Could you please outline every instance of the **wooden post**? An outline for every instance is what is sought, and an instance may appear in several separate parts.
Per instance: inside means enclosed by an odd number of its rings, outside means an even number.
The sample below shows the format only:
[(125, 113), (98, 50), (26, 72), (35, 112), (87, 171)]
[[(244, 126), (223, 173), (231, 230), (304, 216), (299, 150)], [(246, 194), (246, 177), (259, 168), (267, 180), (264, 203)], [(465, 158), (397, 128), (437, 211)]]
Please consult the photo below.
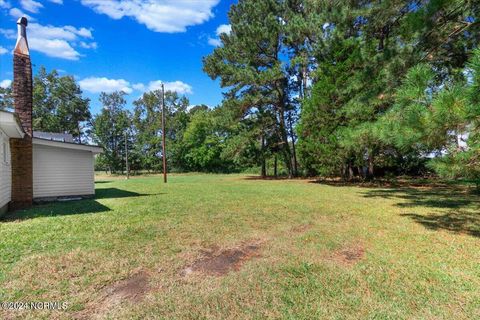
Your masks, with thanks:
[(129, 179), (129, 170), (128, 153), (128, 147), (127, 136), (127, 132), (125, 132), (125, 153), (126, 169), (126, 179)]
[(165, 90), (163, 82), (162, 84), (162, 151), (163, 165), (163, 169), (164, 183), (167, 183), (167, 171), (166, 152), (166, 145), (165, 124)]
[(274, 161), (274, 175), (276, 179), (278, 176), (278, 164), (277, 155), (275, 152)]

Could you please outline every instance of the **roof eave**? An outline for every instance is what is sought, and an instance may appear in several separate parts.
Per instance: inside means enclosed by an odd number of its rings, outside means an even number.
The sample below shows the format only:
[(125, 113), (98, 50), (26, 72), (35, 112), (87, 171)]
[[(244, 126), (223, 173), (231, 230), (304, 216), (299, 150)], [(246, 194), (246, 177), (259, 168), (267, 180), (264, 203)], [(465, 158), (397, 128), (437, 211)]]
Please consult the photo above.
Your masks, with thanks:
[(0, 111), (0, 129), (10, 138), (22, 138), (25, 136), (25, 132), (24, 132), (19, 120), (18, 116), (14, 113), (6, 111)]
[(99, 154), (103, 153), (103, 148), (98, 146), (89, 145), (73, 143), (67, 142), (55, 141), (38, 138), (32, 138), (34, 146), (35, 145), (41, 145), (61, 148), (74, 150), (87, 151), (91, 152), (94, 154)]

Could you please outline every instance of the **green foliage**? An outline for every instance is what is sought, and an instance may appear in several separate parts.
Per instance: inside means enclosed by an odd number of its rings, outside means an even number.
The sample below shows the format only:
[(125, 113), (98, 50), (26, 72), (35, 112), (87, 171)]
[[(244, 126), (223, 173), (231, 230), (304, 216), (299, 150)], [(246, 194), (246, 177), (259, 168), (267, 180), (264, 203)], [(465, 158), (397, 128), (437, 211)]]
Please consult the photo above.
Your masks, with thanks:
[[(140, 160), (142, 169), (159, 171), (163, 169), (161, 149), (162, 150), (162, 108), (162, 90), (145, 93), (141, 98), (134, 102), (135, 107), (134, 112), (133, 124), (136, 135), (135, 150)], [(184, 132), (189, 122), (189, 115), (187, 109), (190, 105), (189, 100), (185, 97), (180, 97), (177, 93), (167, 91), (165, 94), (165, 113), (167, 154), (168, 166), (171, 171), (185, 171), (187, 168), (184, 157), (185, 151), (184, 145), (182, 141)]]
[(5, 110), (13, 108), (13, 99), (11, 87), (10, 86), (6, 88), (0, 87), (0, 110)]
[[(211, 110), (205, 105), (194, 106), (189, 111), (190, 102), (185, 96), (180, 97), (176, 92), (165, 92), (165, 117), (166, 153), (169, 171), (178, 172), (190, 171), (223, 172), (231, 170), (231, 161), (222, 158), (222, 152), (226, 145), (225, 140), (226, 133), (224, 129), (230, 122), (221, 119), (221, 109)], [(140, 162), (140, 168), (145, 170), (158, 171), (162, 170), (162, 135), (161, 126), (162, 104), (162, 91), (154, 91), (145, 93), (141, 98), (134, 102), (135, 107), (133, 121), (133, 130), (135, 134), (135, 152)]]
[(327, 175), (358, 176), (368, 168), (366, 177), (375, 175), (375, 167), (380, 172), (392, 169), (390, 164), (395, 163), (397, 174), (411, 165), (399, 165), (407, 159), (413, 165), (423, 163), (426, 155), (435, 151), (439, 154), (450, 145), (471, 126), (466, 119), (473, 119), (467, 96), (478, 97), (465, 89), (462, 71), (473, 48), (478, 45), (479, 37), (478, 15), (480, 4), (472, 2), (433, 0), (424, 2), (406, 3), (402, 1), (372, 2), (319, 2), (315, 5), (306, 7), (302, 20), (319, 21), (323, 28), (316, 37), (309, 37), (312, 56), (316, 62), (311, 95), (303, 101), (302, 112), (297, 130), (300, 138), (299, 150), (303, 165), (308, 173)]
[(81, 143), (88, 134), (88, 128), (91, 118), (91, 114), (89, 110), (90, 100), (82, 97), (82, 91), (72, 76), (59, 76), (55, 70), (49, 73), (42, 66), (38, 73), (34, 78), (33, 97), (33, 129), (38, 131), (53, 132), (66, 132), (72, 134)]
[(103, 107), (100, 113), (93, 118), (92, 125), (92, 133), (94, 141), (104, 148), (104, 153), (99, 155), (97, 161), (97, 169), (102, 166), (104, 170), (108, 169), (110, 172), (115, 173), (119, 171), (123, 172), (125, 169), (125, 139), (126, 135), (128, 141), (129, 134), (131, 114), (125, 108), (126, 101), (124, 92), (114, 92), (109, 94), (101, 92), (100, 101)]
[(209, 171), (220, 170), (218, 166), (218, 161), (220, 160), (221, 148), (221, 137), (217, 132), (212, 113), (203, 110), (195, 113), (192, 118), (190, 123), (185, 133), (183, 142), (187, 150), (185, 157), (186, 162), (189, 168), (195, 171), (200, 171), (205, 170)]
[(162, 167), (161, 148), (162, 140), (161, 136), (162, 96), (162, 92), (159, 90), (157, 91), (145, 93), (142, 97), (134, 102), (135, 105), (133, 119), (132, 123), (136, 134), (135, 137), (135, 152), (139, 157), (142, 169), (147, 170), (160, 171)]
[[(288, 113), (291, 109), (288, 83), (289, 73), (282, 58), (285, 47), (282, 42), (285, 36), (284, 29), (283, 16), (285, 7), (284, 3), (276, 0), (243, 0), (232, 6), (229, 15), (232, 32), (228, 34), (221, 34), (222, 45), (214, 50), (212, 54), (204, 58), (204, 70), (213, 79), (220, 78), (222, 87), (229, 89), (224, 103), (237, 110), (237, 120), (246, 124), (256, 136), (250, 135), (251, 140), (260, 141), (260, 152), (256, 152), (258, 162), (262, 162), (264, 167), (268, 153), (276, 152), (280, 153), (290, 176), (294, 174), (292, 163), (292, 152), (290, 147), (287, 118)], [(268, 146), (267, 140), (278, 140)], [(244, 140), (237, 136), (236, 141)], [(242, 134), (243, 139), (247, 136)]]
[[(402, 0), (375, 1), (259, 0), (239, 0), (228, 13), (232, 32), (220, 35), (221, 45), (203, 59), (203, 70), (213, 79), (218, 79), (225, 90), (223, 104), (213, 109), (203, 105), (191, 108), (188, 99), (170, 91), (165, 94), (165, 133), (161, 126), (163, 100), (161, 91), (148, 92), (134, 102), (133, 108), (127, 106), (122, 93), (100, 96), (105, 107), (93, 122), (93, 140), (106, 147), (106, 153), (98, 158), (97, 165), (115, 172), (124, 170), (125, 149), (128, 149), (131, 170), (161, 171), (163, 157), (167, 158), (169, 170), (178, 172), (189, 171), (221, 172), (242, 171), (257, 167), (262, 174), (285, 172), (289, 177), (297, 174), (299, 170), (308, 175), (340, 176), (346, 179), (370, 179), (382, 175), (421, 174), (433, 170), (444, 177), (477, 179), (480, 107), (480, 53), (474, 50), (480, 42), (480, 5), (479, 1), (437, 0), (406, 2)], [(88, 100), (81, 97), (81, 92), (72, 77), (61, 77), (54, 71), (48, 74), (43, 67), (35, 78), (34, 97), (34, 128), (47, 131), (69, 131), (79, 138), (89, 132), (85, 126), (89, 121)], [(0, 109), (11, 103), (8, 89), (0, 92)], [(166, 138), (166, 155), (162, 154), (162, 136)]]
[(342, 160), (346, 154), (346, 150), (340, 150), (340, 141), (338, 131), (340, 127), (345, 126), (346, 120), (343, 110), (347, 97), (349, 79), (354, 75), (354, 67), (359, 58), (358, 44), (353, 40), (347, 40), (343, 43), (337, 42), (331, 49), (328, 60), (335, 62), (328, 62), (320, 64), (316, 74), (316, 82), (312, 89), (310, 98), (304, 101), (300, 122), (298, 128), (300, 138), (299, 147), (299, 154), (308, 173), (316, 173), (325, 175), (340, 174), (342, 167)]
[(463, 178), (475, 180), (480, 182), (480, 155), (479, 124), (480, 112), (477, 95), (478, 83), (480, 76), (480, 50), (476, 50), (464, 73), (468, 79), (459, 79), (439, 84), (434, 82), (434, 71), (429, 65), (418, 65), (410, 70), (404, 82), (397, 92), (397, 103), (383, 118), (380, 122), (382, 129), (382, 136), (385, 140), (394, 144), (403, 150), (415, 147), (425, 154), (436, 155), (430, 162), (430, 167), (436, 171), (440, 176), (447, 178)]

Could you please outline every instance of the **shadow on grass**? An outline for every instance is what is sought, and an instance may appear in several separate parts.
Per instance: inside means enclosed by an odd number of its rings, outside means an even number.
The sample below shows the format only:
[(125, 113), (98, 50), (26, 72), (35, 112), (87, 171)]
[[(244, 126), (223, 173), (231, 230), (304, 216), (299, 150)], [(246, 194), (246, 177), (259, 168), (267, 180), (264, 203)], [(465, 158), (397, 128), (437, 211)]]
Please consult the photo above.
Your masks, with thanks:
[(347, 182), (339, 180), (316, 180), (310, 182), (337, 187), (357, 187), (361, 189), (361, 194), (366, 198), (381, 198), (385, 199), (398, 200), (395, 205), (402, 208), (429, 208), (433, 211), (429, 213), (415, 213), (401, 214), (401, 216), (408, 218), (430, 230), (445, 230), (456, 233), (463, 234), (467, 234), (476, 237), (480, 237), (480, 197), (477, 191), (464, 185), (451, 184), (428, 180), (420, 179), (415, 180), (380, 181), (366, 182)]
[(369, 198), (373, 198), (398, 199), (404, 201), (397, 203), (397, 206), (406, 208), (413, 207), (421, 207), (455, 209), (460, 209), (469, 206), (479, 206), (480, 202), (479, 196), (464, 189), (441, 187), (435, 188), (386, 188), (370, 189), (364, 193), (364, 197)]
[(111, 209), (93, 199), (86, 199), (88, 200), (83, 200), (64, 202), (54, 202), (46, 204), (38, 205), (26, 210), (17, 211), (4, 217), (2, 221), (25, 220), (43, 217), (47, 217), (62, 216), (82, 214), (89, 214), (106, 212), (111, 210)]
[(399, 200), (396, 206), (403, 208), (427, 208), (436, 209), (435, 211), (427, 214), (410, 213), (401, 215), (408, 218), (418, 223), (431, 230), (445, 230), (457, 233), (480, 237), (480, 198), (478, 194), (467, 189), (455, 187), (415, 188), (412, 187), (408, 188), (396, 188), (371, 189), (363, 193), (364, 197), (369, 198), (381, 198)]
[(100, 181), (95, 181), (95, 184), (101, 184), (114, 182), (110, 180), (102, 180)]
[(99, 189), (95, 189), (95, 199), (99, 199), (120, 198), (137, 197), (148, 196), (160, 195), (164, 193), (150, 194), (143, 194), (135, 192), (120, 189), (114, 188), (103, 188)]
[(439, 181), (434, 181), (426, 179), (398, 180), (376, 179), (371, 181), (361, 180), (357, 180), (347, 181), (339, 179), (317, 179), (309, 181), (310, 183), (319, 184), (337, 187), (347, 187), (370, 188), (406, 188), (427, 187), (432, 188), (443, 187), (447, 187), (446, 184)]
[(305, 179), (302, 177), (293, 177), (289, 178), (288, 176), (281, 175), (274, 177), (276, 176), (269, 176), (263, 177), (259, 175), (250, 175), (243, 178), (245, 180), (253, 181), (258, 180), (262, 180), (266, 181), (273, 180), (300, 180)]
[(407, 217), (431, 230), (440, 230), (438, 229), (446, 230), (457, 233), (466, 234), (477, 237), (480, 237), (480, 215), (478, 212), (474, 212), (462, 210), (458, 210), (456, 211), (451, 211), (445, 214), (438, 215), (434, 214), (425, 215), (410, 213), (412, 214), (402, 214), (402, 216)]
[(89, 199), (61, 202), (52, 202), (44, 204), (36, 205), (29, 209), (15, 212), (2, 217), (0, 221), (26, 220), (41, 217), (65, 216), (69, 215), (103, 213), (104, 212), (111, 211), (111, 209), (97, 201), (99, 199), (121, 198), (136, 197), (159, 195), (157, 194), (142, 194), (135, 192), (113, 188), (106, 188), (102, 189), (96, 189), (95, 199)]

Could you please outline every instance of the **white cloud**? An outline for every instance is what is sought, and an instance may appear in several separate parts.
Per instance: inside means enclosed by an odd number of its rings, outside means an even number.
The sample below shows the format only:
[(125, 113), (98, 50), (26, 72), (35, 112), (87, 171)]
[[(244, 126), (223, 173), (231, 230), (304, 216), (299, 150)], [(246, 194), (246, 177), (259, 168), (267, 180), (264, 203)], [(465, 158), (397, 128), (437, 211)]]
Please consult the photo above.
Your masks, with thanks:
[(13, 30), (9, 29), (0, 29), (0, 34), (2, 34), (5, 38), (10, 39), (16, 39), (16, 34)]
[(68, 60), (78, 60), (81, 54), (75, 50), (67, 41), (58, 39), (51, 39), (33, 38), (29, 38), (29, 45), (31, 49), (45, 54), (48, 56), (56, 58), (60, 58)]
[(78, 29), (72, 26), (65, 26), (64, 28), (68, 31), (72, 33), (81, 37), (88, 38), (93, 38), (92, 34), (92, 30), (83, 27)]
[[(63, 26), (42, 25), (34, 22), (29, 24), (27, 31), (27, 36), (30, 49), (36, 51), (43, 53), (51, 57), (60, 58), (70, 60), (78, 60), (82, 55), (73, 47), (77, 45), (85, 49), (95, 49), (99, 46), (97, 43), (92, 41), (88, 42), (84, 40), (93, 40), (92, 30), (84, 27), (77, 28), (71, 25)], [(5, 38), (13, 40), (17, 37), (16, 32), (11, 29), (0, 29), (0, 32)], [(19, 9), (14, 8), (10, 11)]]
[(20, 3), (23, 9), (30, 12), (34, 13), (38, 13), (38, 12), (43, 6), (42, 4), (36, 1), (32, 0), (20, 0)]
[(229, 25), (223, 24), (224, 25), (220, 25), (216, 30), (216, 31), (217, 36), (221, 36), (219, 35), (223, 33), (230, 34), (232, 29), (232, 28), (230, 24)]
[(208, 40), (208, 44), (209, 44), (216, 47), (220, 46), (222, 44), (220, 39), (218, 38), (213, 38), (209, 37)]
[[(42, 3), (38, 1), (32, 0), (19, 0), (20, 4), (23, 9), (29, 12), (33, 13), (37, 13), (41, 10), (40, 9), (44, 7)], [(63, 0), (47, 0), (50, 2), (57, 4), (63, 4)], [(6, 4), (8, 6), (2, 6), (2, 2), (5, 2), (5, 0), (0, 0), (0, 7), (9, 7), (9, 3), (7, 1)]]
[(9, 2), (4, 0), (0, 0), (0, 8), (2, 8), (6, 9), (10, 8), (10, 4)]
[(93, 93), (98, 93), (103, 92), (110, 93), (116, 91), (123, 91), (129, 94), (133, 91), (131, 87), (129, 82), (123, 79), (110, 79), (103, 77), (89, 77), (78, 82), (83, 90)]
[(0, 47), (0, 55), (2, 55), (8, 53), (8, 50), (5, 48), (1, 46)]
[(220, 35), (224, 33), (226, 34), (230, 34), (232, 29), (230, 24), (226, 25), (227, 24), (223, 24), (219, 26), (218, 26), (216, 30), (216, 32), (217, 38), (208, 37), (208, 44), (217, 47), (222, 45), (222, 43), (219, 37), (220, 37)]
[[(172, 82), (163, 82), (165, 87), (166, 92), (167, 91), (171, 91), (176, 92), (179, 94), (191, 94), (193, 93), (192, 88), (191, 86), (181, 81), (174, 81)], [(160, 80), (155, 80), (157, 81), (152, 81), (148, 84), (147, 89), (148, 87), (148, 91), (161, 90), (162, 81)]]
[(9, 15), (16, 19), (23, 17), (25, 17), (30, 21), (34, 21), (35, 19), (27, 14), (25, 13), (21, 10), (17, 8), (11, 8), (9, 11)]
[(98, 48), (98, 44), (95, 42), (87, 43), (83, 41), (82, 41), (79, 43), (80, 47), (87, 49), (96, 49)]
[(151, 30), (157, 32), (165, 32), (169, 33), (184, 32), (188, 26), (198, 25), (203, 23), (213, 17), (212, 8), (218, 4), (220, 0), (111, 0), (107, 1), (103, 0), (81, 0), (82, 4), (91, 8), (98, 13), (104, 14), (113, 19), (120, 19), (124, 17), (129, 17), (136, 20), (137, 22), (145, 25)]
[[(41, 25), (37, 23), (30, 23), (27, 32), (28, 40), (30, 49), (43, 53), (51, 57), (60, 58), (70, 60), (78, 60), (81, 55), (74, 47), (74, 44), (81, 39), (92, 39), (93, 37), (91, 29), (83, 28), (85, 27), (78, 28), (71, 26), (61, 26)], [(15, 39), (17, 34), (12, 30), (0, 29), (0, 33), (9, 39)], [(98, 46), (95, 42), (87, 43), (82, 40), (80, 43), (80, 47), (87, 49), (94, 49)], [(86, 45), (81, 45), (83, 41)]]
[(141, 83), (136, 83), (138, 84), (134, 84), (133, 83), (132, 88), (138, 91), (145, 91), (145, 85)]
[(167, 91), (173, 91), (179, 94), (192, 94), (193, 91), (191, 86), (181, 81), (164, 82), (160, 80), (152, 81), (147, 84), (139, 83), (133, 84), (124, 79), (109, 79), (105, 77), (89, 77), (78, 82), (83, 90), (93, 93), (105, 92), (110, 93), (116, 91), (123, 91), (129, 94), (135, 91), (144, 92), (157, 90), (161, 90), (162, 83), (164, 83), (165, 89)]
[(0, 81), (0, 87), (3, 88), (7, 88), (11, 86), (12, 81), (8, 79)]
[(78, 29), (72, 26), (57, 27), (49, 25), (44, 26), (37, 23), (30, 23), (28, 29), (28, 38), (56, 39), (71, 41), (75, 40), (79, 37), (86, 38), (92, 38), (91, 30), (82, 27)]

